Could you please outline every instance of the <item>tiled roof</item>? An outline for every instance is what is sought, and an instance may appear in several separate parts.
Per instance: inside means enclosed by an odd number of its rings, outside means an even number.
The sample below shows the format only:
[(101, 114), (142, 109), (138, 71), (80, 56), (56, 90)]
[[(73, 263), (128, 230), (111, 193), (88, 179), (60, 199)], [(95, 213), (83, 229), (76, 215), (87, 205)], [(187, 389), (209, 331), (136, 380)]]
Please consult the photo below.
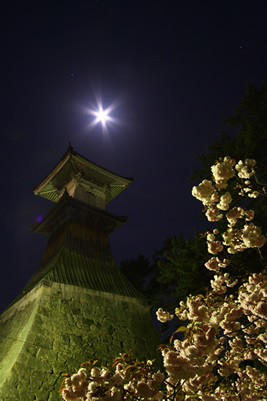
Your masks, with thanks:
[(131, 184), (134, 178), (128, 178), (120, 176), (108, 170), (101, 167), (85, 158), (78, 153), (69, 145), (68, 149), (52, 171), (43, 179), (41, 183), (34, 188), (34, 193), (52, 201), (57, 202), (59, 199), (59, 194), (64, 189), (66, 185), (71, 179), (72, 175), (80, 174), (82, 178), (91, 182), (105, 190), (106, 199), (106, 203), (110, 202), (114, 198)]
[(65, 191), (65, 192), (58, 202), (51, 208), (41, 221), (32, 226), (32, 230), (39, 233), (50, 236), (53, 232), (57, 230), (60, 225), (64, 224), (65, 221), (70, 219), (82, 222), (82, 223), (99, 229), (108, 234), (112, 232), (127, 221), (127, 216), (119, 216), (101, 209), (87, 204), (77, 199), (73, 198)]
[(117, 266), (113, 258), (109, 242), (108, 235), (128, 219), (123, 216), (117, 216), (102, 209), (90, 205), (68, 195), (67, 191), (63, 192), (65, 184), (71, 180), (72, 174), (81, 174), (84, 180), (88, 180), (100, 188), (105, 188), (106, 202), (111, 200), (131, 183), (132, 179), (121, 177), (94, 164), (77, 153), (70, 145), (67, 151), (56, 166), (34, 190), (36, 194), (57, 202), (42, 220), (33, 226), (33, 231), (48, 235), (48, 243), (39, 267), (26, 286), (12, 304), (16, 302), (43, 280), (76, 286), (102, 292), (110, 293), (144, 300), (144, 298), (125, 277)]
[(137, 298), (143, 298), (141, 294), (136, 290), (120, 271), (115, 262), (112, 255), (107, 234), (78, 222), (72, 221), (68, 221), (55, 233), (50, 237), (43, 258), (39, 267), (27, 285), (17, 299), (21, 298), (24, 294), (28, 292), (42, 280), (46, 280), (85, 288)]
[(21, 298), (43, 280), (82, 287), (98, 291), (105, 292), (142, 299), (144, 298), (132, 285), (125, 277), (117, 266), (113, 258), (108, 237), (108, 233), (125, 221), (125, 217), (118, 217), (112, 214), (85, 204), (71, 197), (66, 193), (54, 207), (48, 212), (43, 221), (34, 226), (33, 230), (49, 236), (48, 243), (40, 265), (37, 270), (21, 293), (17, 297), (12, 304)]

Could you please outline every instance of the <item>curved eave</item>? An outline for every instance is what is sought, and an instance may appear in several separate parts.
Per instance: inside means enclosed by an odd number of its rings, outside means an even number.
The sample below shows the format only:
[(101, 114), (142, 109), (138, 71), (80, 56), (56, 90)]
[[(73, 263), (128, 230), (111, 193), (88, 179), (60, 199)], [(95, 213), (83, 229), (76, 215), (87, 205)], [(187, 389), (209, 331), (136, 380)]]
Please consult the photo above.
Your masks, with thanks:
[(94, 227), (96, 227), (109, 234), (126, 222), (128, 218), (125, 216), (118, 216), (114, 214), (86, 204), (78, 200), (71, 197), (65, 192), (59, 202), (55, 204), (52, 208), (44, 217), (42, 221), (37, 223), (32, 226), (33, 231), (49, 236), (68, 220), (79, 221)]
[(42, 260), (37, 270), (23, 290), (14, 301), (15, 302), (27, 293), (43, 280), (71, 285), (78, 287), (135, 298), (144, 299), (143, 295), (129, 282), (117, 266), (113, 258), (107, 234), (78, 222), (71, 221), (67, 222), (49, 238), (47, 246)]
[(61, 192), (68, 181), (69, 181), (72, 174), (81, 174), (86, 179), (91, 180), (101, 187), (105, 187), (106, 199), (106, 203), (108, 203), (117, 196), (133, 182), (133, 178), (128, 178), (120, 176), (108, 170), (101, 167), (85, 158), (73, 150), (72, 146), (69, 146), (68, 150), (54, 168), (42, 181), (42, 182), (33, 189), (35, 195), (38, 195), (54, 202), (58, 201), (60, 197), (60, 190)]

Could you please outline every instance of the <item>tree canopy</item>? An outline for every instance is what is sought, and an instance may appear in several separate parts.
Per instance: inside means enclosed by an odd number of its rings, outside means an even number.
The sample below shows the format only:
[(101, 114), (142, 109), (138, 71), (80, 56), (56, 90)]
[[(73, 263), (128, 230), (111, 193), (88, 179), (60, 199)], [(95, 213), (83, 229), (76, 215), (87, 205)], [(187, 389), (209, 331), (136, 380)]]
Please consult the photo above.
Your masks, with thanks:
[[(152, 307), (156, 307), (160, 304), (164, 306), (172, 306), (174, 297), (180, 299), (185, 298), (189, 293), (196, 294), (204, 291), (209, 280), (209, 274), (204, 266), (204, 262), (208, 256), (204, 241), (199, 231), (195, 228), (195, 236), (186, 241), (182, 235), (169, 238), (163, 241), (162, 248), (152, 255), (153, 262), (141, 255), (136, 259), (121, 262), (121, 268), (127, 277), (148, 299)], [(215, 160), (219, 160), (222, 156), (226, 155), (236, 160), (257, 159), (257, 166), (255, 178), (259, 185), (267, 182), (267, 85), (263, 83), (261, 89), (252, 84), (246, 84), (246, 95), (242, 98), (240, 106), (233, 110), (234, 115), (222, 121), (230, 128), (231, 133), (222, 132), (220, 138), (208, 147), (207, 153), (198, 156), (202, 163), (202, 167), (193, 171), (191, 179), (204, 179), (210, 175), (212, 166)], [(257, 271), (262, 268), (260, 259), (255, 262), (255, 250), (251, 249), (246, 251), (246, 257), (239, 253), (233, 255), (232, 263), (235, 267), (235, 272), (237, 276), (246, 272)], [(255, 223), (260, 225), (265, 233), (267, 233), (267, 206), (265, 197), (245, 199), (246, 207), (255, 209)], [(226, 229), (225, 222), (217, 222), (221, 231)], [(267, 257), (267, 250), (261, 250), (263, 257)]]

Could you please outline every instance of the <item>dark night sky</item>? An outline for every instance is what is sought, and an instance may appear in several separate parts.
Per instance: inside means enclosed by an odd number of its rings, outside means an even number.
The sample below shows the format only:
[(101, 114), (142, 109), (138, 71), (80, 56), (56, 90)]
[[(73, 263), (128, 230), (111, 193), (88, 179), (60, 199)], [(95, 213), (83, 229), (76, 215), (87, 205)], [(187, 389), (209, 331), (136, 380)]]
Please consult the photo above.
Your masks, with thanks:
[[(200, 227), (199, 213), (202, 205), (191, 196), (191, 188), (194, 183), (187, 180), (193, 168), (201, 167), (196, 155), (206, 151), (208, 145), (214, 141), (225, 126), (219, 120), (232, 115), (232, 109), (238, 106), (245, 91), (245, 81), (260, 85), (266, 77), (266, 31), (267, 9), (266, 1), (243, 1), (155, 0), (19, 1), (1, 2), (1, 64), (1, 195), (0, 202), (1, 224), (1, 250), (0, 310), (7, 306), (23, 288), (39, 264), (48, 238), (31, 232), (31, 225), (53, 205), (49, 202), (34, 196), (32, 190), (55, 165), (65, 152), (70, 141), (76, 151), (96, 163), (122, 176), (134, 176), (135, 180), (131, 187), (108, 205), (108, 211), (129, 216), (128, 223), (111, 235), (111, 243), (116, 262), (137, 257), (140, 252), (151, 258), (153, 250), (159, 250), (165, 237), (183, 234), (187, 238), (191, 237), (195, 226)], [(96, 96), (101, 96), (104, 107), (116, 104), (112, 116), (121, 122), (108, 128), (108, 133), (103, 133), (100, 124), (93, 129), (89, 127), (92, 118), (83, 110), (96, 104)]]

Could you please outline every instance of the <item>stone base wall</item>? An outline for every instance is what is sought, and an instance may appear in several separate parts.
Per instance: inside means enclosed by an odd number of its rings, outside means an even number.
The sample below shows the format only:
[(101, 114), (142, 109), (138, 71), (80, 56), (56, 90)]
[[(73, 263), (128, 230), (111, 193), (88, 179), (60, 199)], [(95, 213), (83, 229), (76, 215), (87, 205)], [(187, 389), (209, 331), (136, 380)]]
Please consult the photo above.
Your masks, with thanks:
[(139, 299), (110, 294), (58, 283), (43, 281), (30, 292), (0, 315), (0, 334), (1, 338), (0, 353), (0, 401), (57, 401), (61, 399), (58, 392), (62, 381), (62, 373), (68, 372), (72, 373), (74, 368), (78, 369), (83, 362), (98, 359), (102, 365), (111, 364), (114, 358), (121, 352), (133, 351), (134, 356), (141, 359), (158, 357), (156, 349), (159, 343), (159, 339), (152, 323), (149, 308)]

